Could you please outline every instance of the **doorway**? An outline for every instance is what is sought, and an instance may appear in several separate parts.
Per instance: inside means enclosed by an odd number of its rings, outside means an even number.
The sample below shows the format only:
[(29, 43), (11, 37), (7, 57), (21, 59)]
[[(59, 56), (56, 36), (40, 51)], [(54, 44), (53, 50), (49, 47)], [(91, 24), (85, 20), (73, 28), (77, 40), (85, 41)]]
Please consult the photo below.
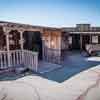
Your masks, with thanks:
[(75, 50), (79, 50), (80, 48), (80, 34), (72, 34), (72, 49)]
[(31, 31), (26, 31), (23, 33), (24, 41), (25, 39), (24, 45), (24, 49), (38, 52), (39, 54), (38, 58), (41, 60), (42, 58), (42, 37), (40, 32), (38, 31), (33, 31), (35, 32)]

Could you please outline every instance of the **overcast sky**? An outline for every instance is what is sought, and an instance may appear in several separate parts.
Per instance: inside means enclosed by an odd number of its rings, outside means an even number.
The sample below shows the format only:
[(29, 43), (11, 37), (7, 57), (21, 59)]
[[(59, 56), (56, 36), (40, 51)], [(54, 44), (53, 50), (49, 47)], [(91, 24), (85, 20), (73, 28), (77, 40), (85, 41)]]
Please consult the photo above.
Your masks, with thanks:
[(89, 23), (93, 26), (95, 25), (100, 26), (100, 0), (0, 0), (0, 19), (1, 21), (5, 21), (18, 22), (27, 24), (38, 25), (59, 27), (74, 26), (75, 24), (82, 23)]

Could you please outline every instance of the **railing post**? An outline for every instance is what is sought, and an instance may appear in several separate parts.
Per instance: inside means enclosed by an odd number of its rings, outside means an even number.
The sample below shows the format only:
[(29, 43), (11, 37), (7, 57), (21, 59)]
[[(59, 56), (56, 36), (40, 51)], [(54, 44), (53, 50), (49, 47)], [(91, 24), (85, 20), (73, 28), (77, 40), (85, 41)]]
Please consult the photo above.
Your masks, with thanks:
[(3, 68), (3, 62), (2, 57), (2, 53), (0, 53), (0, 67)]
[(6, 53), (3, 54), (4, 58), (4, 67), (7, 67), (6, 58)]
[(38, 53), (36, 53), (35, 56), (35, 60), (36, 72), (38, 71)]

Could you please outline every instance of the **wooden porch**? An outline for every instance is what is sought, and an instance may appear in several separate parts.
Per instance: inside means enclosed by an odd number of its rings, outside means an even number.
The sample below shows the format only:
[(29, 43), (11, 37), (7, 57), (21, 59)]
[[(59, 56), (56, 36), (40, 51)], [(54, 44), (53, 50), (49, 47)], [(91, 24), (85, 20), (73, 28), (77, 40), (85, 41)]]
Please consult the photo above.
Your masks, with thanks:
[(29, 69), (37, 72), (38, 68), (38, 53), (37, 52), (33, 52), (26, 50), (10, 50), (12, 51), (7, 52), (9, 51), (0, 51), (0, 70), (8, 69), (12, 68), (13, 69), (17, 67), (18, 68), (22, 67), (25, 68), (29, 68)]

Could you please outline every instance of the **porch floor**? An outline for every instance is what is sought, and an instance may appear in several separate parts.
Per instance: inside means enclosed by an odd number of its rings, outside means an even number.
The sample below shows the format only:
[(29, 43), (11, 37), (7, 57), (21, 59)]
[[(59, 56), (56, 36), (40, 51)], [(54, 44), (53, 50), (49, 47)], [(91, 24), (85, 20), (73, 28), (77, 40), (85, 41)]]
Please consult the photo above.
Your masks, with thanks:
[(100, 57), (87, 57), (85, 53), (83, 52), (76, 51), (72, 51), (67, 53), (63, 64), (62, 67), (57, 69), (58, 70), (51, 71), (47, 73), (44, 73), (43, 76), (48, 79), (51, 80), (59, 82), (62, 82), (79, 73), (83, 71), (96, 66), (100, 64)]
[(61, 65), (55, 64), (44, 61), (39, 61), (38, 72), (38, 73), (42, 73), (41, 74), (49, 72), (59, 68), (63, 66)]

